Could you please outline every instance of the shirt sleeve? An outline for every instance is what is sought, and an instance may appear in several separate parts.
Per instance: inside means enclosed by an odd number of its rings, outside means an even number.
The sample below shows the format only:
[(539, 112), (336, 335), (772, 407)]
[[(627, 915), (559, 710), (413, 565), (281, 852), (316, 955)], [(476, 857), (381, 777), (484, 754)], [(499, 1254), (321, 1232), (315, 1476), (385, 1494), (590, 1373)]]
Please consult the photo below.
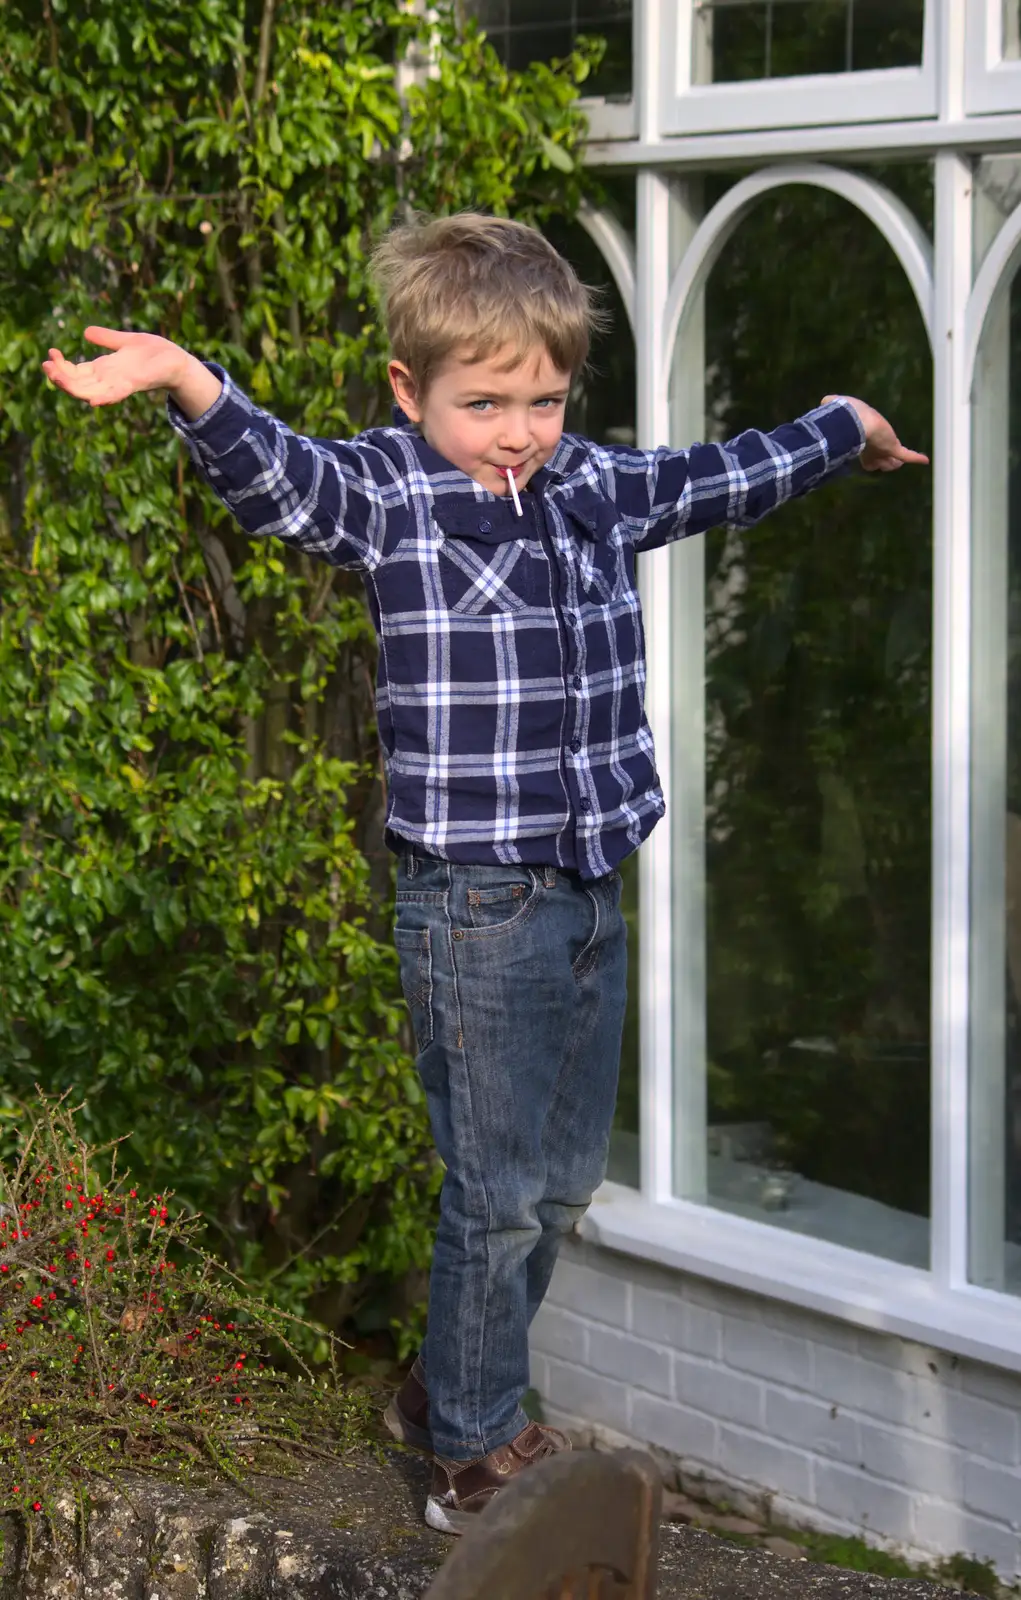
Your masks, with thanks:
[(258, 408), (219, 365), (206, 363), (223, 384), (221, 395), (201, 417), (190, 422), (172, 400), (168, 400), (168, 419), (187, 446), (198, 472), (249, 535), (271, 536), (336, 566), (359, 570), (375, 570), (398, 542), (392, 512), (407, 505), (407, 484), (388, 454), (368, 443), (331, 442), (298, 435), (274, 417)]
[(696, 444), (684, 451), (661, 448), (654, 451), (608, 448), (603, 451), (613, 483), (608, 486), (637, 551), (652, 550), (679, 538), (721, 526), (750, 527), (786, 501), (806, 493), (856, 459), (865, 447), (865, 434), (856, 409), (842, 397), (768, 433), (750, 430), (723, 444)]

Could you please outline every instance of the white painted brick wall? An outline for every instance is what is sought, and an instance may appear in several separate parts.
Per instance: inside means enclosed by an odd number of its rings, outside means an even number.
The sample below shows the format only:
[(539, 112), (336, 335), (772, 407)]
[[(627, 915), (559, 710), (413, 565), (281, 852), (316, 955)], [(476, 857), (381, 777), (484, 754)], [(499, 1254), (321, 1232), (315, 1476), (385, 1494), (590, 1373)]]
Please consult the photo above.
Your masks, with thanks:
[(702, 1485), (738, 1507), (768, 1509), (779, 1523), (858, 1535), (919, 1558), (963, 1553), (992, 1563), (1003, 1578), (1013, 1582), (1021, 1572), (1021, 1377), (651, 1265), (573, 1241), (558, 1264), (550, 1294), (533, 1327), (533, 1380), (551, 1422), (653, 1447), (672, 1457), (681, 1485)]

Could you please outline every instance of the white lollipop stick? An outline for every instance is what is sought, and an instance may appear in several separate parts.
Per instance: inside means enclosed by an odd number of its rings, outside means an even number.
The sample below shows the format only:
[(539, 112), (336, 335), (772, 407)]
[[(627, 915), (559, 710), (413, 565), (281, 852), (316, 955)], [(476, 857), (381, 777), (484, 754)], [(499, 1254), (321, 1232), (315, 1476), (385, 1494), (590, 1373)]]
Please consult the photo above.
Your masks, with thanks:
[(521, 502), (512, 469), (504, 469), (506, 474), (517, 517), (521, 517), (523, 514)]

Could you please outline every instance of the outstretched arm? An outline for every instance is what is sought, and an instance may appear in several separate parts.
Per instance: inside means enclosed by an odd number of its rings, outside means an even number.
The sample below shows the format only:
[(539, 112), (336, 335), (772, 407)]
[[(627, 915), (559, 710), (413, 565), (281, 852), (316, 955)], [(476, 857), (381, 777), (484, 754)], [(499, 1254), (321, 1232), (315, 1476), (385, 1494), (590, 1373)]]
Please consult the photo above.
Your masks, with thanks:
[(68, 361), (58, 349), (52, 348), (42, 366), (45, 374), (64, 391), (94, 407), (118, 403), (135, 393), (166, 389), (188, 421), (196, 421), (218, 400), (223, 384), (198, 359), (165, 338), (148, 333), (117, 330), (93, 325), (85, 328), (85, 339), (113, 353), (77, 364)]
[(864, 402), (841, 396), (832, 396), (802, 418), (766, 433), (750, 429), (726, 443), (702, 443), (685, 450), (662, 448), (651, 452), (610, 446), (596, 452), (607, 473), (607, 486), (638, 550), (653, 549), (677, 539), (724, 525), (750, 527), (785, 502), (809, 491), (860, 457), (865, 470), (891, 471), (909, 463), (925, 464), (927, 457), (902, 445), (889, 422)]
[(248, 534), (272, 537), (332, 564), (356, 570), (373, 570), (400, 542), (406, 518), (406, 486), (397, 464), (377, 446), (314, 439), (299, 435), (253, 404), (220, 368), (207, 366), (172, 342), (155, 335), (90, 327), (85, 336), (112, 353), (76, 365), (66, 360), (59, 350), (51, 350), (42, 370), (65, 391), (94, 407), (116, 403), (138, 392), (169, 390), (169, 420), (185, 442), (200, 474)]

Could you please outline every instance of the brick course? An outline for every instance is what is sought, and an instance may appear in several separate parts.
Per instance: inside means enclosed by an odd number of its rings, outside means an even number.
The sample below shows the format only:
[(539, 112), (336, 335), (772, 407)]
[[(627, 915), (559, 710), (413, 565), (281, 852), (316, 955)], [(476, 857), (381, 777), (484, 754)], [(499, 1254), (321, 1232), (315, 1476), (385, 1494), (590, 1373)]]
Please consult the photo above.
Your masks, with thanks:
[(931, 1349), (621, 1256), (579, 1242), (570, 1244), (555, 1274), (548, 1301), (533, 1326), (533, 1378), (550, 1420), (658, 1448), (676, 1463), (679, 1482), (704, 1482), (737, 1505), (771, 1505), (776, 1519), (800, 1527), (852, 1533), (920, 1558), (962, 1553), (991, 1563), (1011, 1583), (1021, 1574), (1021, 1378)]

